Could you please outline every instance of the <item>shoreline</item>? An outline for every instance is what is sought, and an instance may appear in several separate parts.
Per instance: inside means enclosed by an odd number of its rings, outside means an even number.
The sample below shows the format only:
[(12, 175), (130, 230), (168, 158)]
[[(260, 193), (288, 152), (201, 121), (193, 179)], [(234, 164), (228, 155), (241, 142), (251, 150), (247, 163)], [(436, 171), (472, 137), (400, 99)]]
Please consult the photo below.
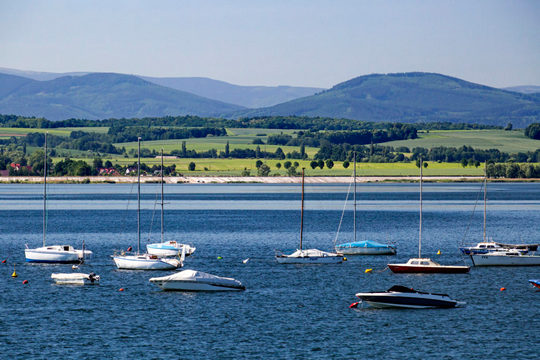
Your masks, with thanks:
[[(221, 176), (179, 176), (175, 177), (165, 177), (164, 180), (166, 184), (217, 184), (240, 183), (283, 184), (295, 184), (301, 182), (301, 177), (261, 177)], [(74, 176), (54, 177), (47, 177), (48, 183), (77, 183), (81, 184), (94, 183), (137, 183), (137, 177), (131, 177), (127, 176), (119, 177), (95, 176)], [(394, 182), (419, 182), (419, 176), (363, 176), (357, 178), (357, 183)], [(423, 182), (478, 182), (483, 180), (483, 176), (423, 176)], [(349, 176), (336, 177), (322, 176), (316, 176), (314, 177), (305, 177), (305, 183), (316, 184), (349, 183), (353, 177)], [(43, 177), (28, 176), (30, 177), (0, 177), (0, 183), (26, 183), (30, 184), (43, 183)], [(540, 182), (539, 178), (522, 179), (498, 178), (489, 180), (492, 182)], [(160, 183), (160, 176), (141, 176), (141, 183)]]

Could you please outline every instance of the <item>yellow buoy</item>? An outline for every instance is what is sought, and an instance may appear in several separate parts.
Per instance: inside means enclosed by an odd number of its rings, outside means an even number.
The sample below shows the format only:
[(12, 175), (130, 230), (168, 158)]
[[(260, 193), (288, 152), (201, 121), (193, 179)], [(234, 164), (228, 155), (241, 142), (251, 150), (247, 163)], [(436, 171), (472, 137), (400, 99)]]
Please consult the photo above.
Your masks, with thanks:
[(343, 257), (343, 261), (347, 261), (348, 259), (345, 257)]
[(15, 265), (14, 267), (14, 270), (11, 276), (13, 277), (17, 277), (18, 276), (15, 269)]
[(366, 268), (365, 273), (371, 273), (373, 269), (371, 268), (367, 269)]
[(220, 256), (218, 256), (217, 259), (219, 260), (224, 259)]
[(441, 251), (439, 249), (437, 252), (437, 255), (441, 255)]

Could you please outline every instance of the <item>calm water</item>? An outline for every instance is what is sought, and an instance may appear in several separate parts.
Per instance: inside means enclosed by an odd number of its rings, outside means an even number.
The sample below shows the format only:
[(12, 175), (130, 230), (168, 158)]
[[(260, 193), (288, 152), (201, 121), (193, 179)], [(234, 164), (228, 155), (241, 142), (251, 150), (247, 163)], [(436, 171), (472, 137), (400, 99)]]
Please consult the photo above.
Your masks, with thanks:
[[(56, 286), (50, 281), (51, 272), (71, 272), (70, 265), (33, 265), (24, 263), (24, 245), (41, 246), (42, 206), (41, 185), (0, 185), (0, 258), (8, 261), (0, 266), (0, 357), (8, 359), (51, 358), (127, 359), (152, 358), (353, 358), (396, 359), (422, 358), (465, 359), (537, 359), (540, 328), (540, 296), (526, 280), (540, 277), (540, 268), (473, 268), (469, 275), (398, 275), (384, 270), (389, 261), (405, 261), (418, 252), (418, 197), (416, 184), (375, 184), (358, 186), (358, 238), (398, 243), (398, 256), (352, 257), (341, 265), (305, 266), (279, 265), (273, 260), (274, 249), (294, 250), (299, 240), (299, 185), (166, 185), (166, 238), (190, 242), (198, 248), (195, 255), (187, 259), (185, 267), (240, 279), (248, 288), (243, 293), (196, 293), (162, 292), (147, 279), (169, 273), (117, 271), (110, 257), (114, 250), (136, 245), (136, 189), (131, 185), (49, 185), (48, 244), (67, 243), (79, 246), (84, 241), (95, 257), (82, 267), (84, 272), (94, 271), (102, 277), (101, 285), (92, 287)], [(464, 263), (457, 247), (464, 241), (472, 243), (481, 240), (483, 211), (479, 184), (429, 184), (425, 186), (423, 254), (446, 264)], [(488, 232), (495, 240), (511, 242), (540, 242), (540, 184), (489, 184)], [(348, 185), (306, 185), (305, 245), (330, 250), (341, 216)], [(468, 303), (460, 309), (400, 310), (348, 309), (358, 291), (385, 290), (396, 283), (427, 291), (447, 293), (452, 297)], [(142, 186), (142, 243), (159, 240), (160, 223), (156, 183)], [(348, 203), (339, 240), (352, 238), (352, 203)], [(10, 278), (15, 262), (19, 278)], [(365, 274), (366, 267), (375, 269), (372, 274)]]

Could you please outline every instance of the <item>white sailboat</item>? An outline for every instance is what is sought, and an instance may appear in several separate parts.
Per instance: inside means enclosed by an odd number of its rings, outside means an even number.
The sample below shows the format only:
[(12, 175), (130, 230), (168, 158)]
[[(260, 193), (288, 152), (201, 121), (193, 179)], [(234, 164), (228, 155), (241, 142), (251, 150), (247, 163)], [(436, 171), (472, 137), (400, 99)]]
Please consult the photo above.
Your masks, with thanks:
[(148, 244), (146, 246), (148, 254), (166, 257), (177, 256), (184, 251), (186, 257), (190, 255), (197, 249), (192, 246), (187, 244), (183, 244), (173, 240), (165, 241), (164, 238), (164, 181), (163, 148), (161, 151), (161, 242)]
[(341, 263), (343, 259), (342, 255), (337, 253), (327, 252), (316, 249), (302, 249), (303, 231), (304, 196), (304, 167), (302, 170), (302, 185), (301, 208), (300, 244), (299, 249), (289, 255), (284, 254), (281, 252), (276, 253), (276, 262), (283, 264), (316, 264)]
[[(356, 212), (357, 208), (356, 193), (356, 152), (354, 155), (354, 166), (353, 170), (354, 186), (354, 202), (353, 206), (354, 210), (353, 221), (353, 227), (354, 239), (352, 242), (348, 242), (335, 245), (335, 252), (346, 255), (392, 255), (396, 253), (396, 247), (391, 245), (384, 244), (371, 240), (357, 241), (356, 232)], [(339, 228), (336, 237), (336, 241), (339, 234)]]
[(46, 245), (47, 222), (47, 218), (46, 214), (47, 210), (47, 148), (47, 133), (45, 134), (44, 153), (44, 180), (43, 203), (43, 236), (42, 247), (31, 249), (26, 244), (25, 254), (26, 262), (43, 263), (79, 263), (92, 254), (91, 250), (79, 250), (75, 249), (70, 245)]
[(470, 266), (447, 265), (442, 265), (428, 258), (422, 258), (421, 254), (422, 236), (422, 173), (423, 163), (421, 158), (420, 161), (420, 197), (419, 226), (419, 249), (418, 258), (410, 258), (407, 263), (395, 264), (388, 264), (388, 266), (392, 272), (397, 273), (468, 273), (470, 269)]
[(138, 166), (137, 170), (138, 182), (138, 196), (137, 219), (137, 231), (138, 241), (136, 254), (126, 254), (114, 255), (113, 259), (118, 269), (141, 270), (168, 270), (175, 269), (182, 266), (183, 258), (179, 260), (174, 258), (161, 258), (156, 255), (146, 254), (141, 254), (140, 251), (140, 139), (142, 138), (138, 137)]

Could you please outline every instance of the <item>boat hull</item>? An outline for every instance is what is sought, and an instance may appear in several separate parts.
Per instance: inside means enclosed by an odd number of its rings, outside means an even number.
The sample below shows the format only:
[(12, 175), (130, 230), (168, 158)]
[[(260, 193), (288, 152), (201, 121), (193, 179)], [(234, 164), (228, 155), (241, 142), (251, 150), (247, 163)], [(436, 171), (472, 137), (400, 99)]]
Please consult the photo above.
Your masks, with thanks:
[(51, 251), (40, 249), (25, 249), (25, 254), (26, 262), (37, 263), (78, 263), (80, 262), (78, 254), (76, 251)]
[(472, 261), (475, 266), (540, 266), (540, 256), (526, 255), (470, 255)]
[(419, 296), (416, 294), (392, 294), (382, 293), (378, 294), (366, 293), (360, 293), (355, 295), (371, 306), (377, 308), (410, 308), (414, 309), (433, 308), (455, 308), (459, 303), (458, 301), (450, 299), (449, 297), (436, 295), (427, 295)]
[(467, 273), (470, 271), (470, 267), (466, 266), (446, 266), (442, 265), (438, 266), (424, 266), (418, 265), (396, 264), (388, 264), (388, 266), (392, 272), (397, 273)]
[(338, 252), (345, 255), (396, 255), (396, 249), (391, 247), (354, 247), (338, 246), (334, 249)]
[(137, 270), (172, 270), (177, 268), (181, 266), (181, 262), (175, 259), (164, 259), (160, 258), (154, 259), (149, 259), (144, 257), (127, 255), (129, 256), (118, 256), (112, 257), (118, 269)]
[(68, 274), (60, 273), (54, 273), (50, 275), (57, 285), (98, 285), (100, 280), (99, 276), (94, 274), (72, 273), (66, 273)]
[(162, 289), (168, 291), (240, 291), (245, 290), (245, 286), (231, 286), (216, 284), (198, 282), (188, 281), (175, 281), (157, 280), (151, 279), (150, 281), (158, 286)]
[(281, 264), (337, 264), (342, 262), (343, 258), (340, 256), (328, 256), (316, 257), (312, 256), (306, 257), (296, 257), (280, 256), (276, 256), (276, 261)]

